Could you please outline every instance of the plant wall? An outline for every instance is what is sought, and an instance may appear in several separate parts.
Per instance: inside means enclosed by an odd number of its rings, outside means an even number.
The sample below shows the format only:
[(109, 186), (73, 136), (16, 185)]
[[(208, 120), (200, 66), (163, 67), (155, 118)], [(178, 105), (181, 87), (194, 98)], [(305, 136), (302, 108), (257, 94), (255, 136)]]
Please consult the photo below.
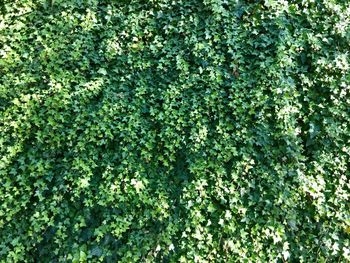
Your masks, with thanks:
[(350, 258), (350, 85), (349, 63), (350, 41), (350, 8), (348, 0), (249, 0), (83, 0), (3, 0), (0, 4), (0, 262), (348, 262)]

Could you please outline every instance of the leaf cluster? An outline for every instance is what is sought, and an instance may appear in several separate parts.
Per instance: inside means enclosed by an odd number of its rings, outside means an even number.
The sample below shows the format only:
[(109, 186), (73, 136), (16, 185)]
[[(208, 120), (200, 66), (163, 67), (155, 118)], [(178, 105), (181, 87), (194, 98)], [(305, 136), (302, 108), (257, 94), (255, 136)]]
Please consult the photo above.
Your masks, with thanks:
[(350, 76), (349, 72), (350, 12), (348, 1), (334, 0), (275, 1), (207, 0), (130, 0), (116, 1), (94, 0), (25, 0), (2, 2), (0, 16), (0, 262), (345, 262), (350, 260), (350, 168)]

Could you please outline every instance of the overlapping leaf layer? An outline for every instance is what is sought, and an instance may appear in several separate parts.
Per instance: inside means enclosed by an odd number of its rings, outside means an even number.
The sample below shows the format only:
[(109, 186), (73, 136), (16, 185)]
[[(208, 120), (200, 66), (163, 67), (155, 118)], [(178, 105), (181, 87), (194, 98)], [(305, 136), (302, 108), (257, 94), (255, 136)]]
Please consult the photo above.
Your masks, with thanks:
[(350, 86), (349, 63), (350, 39), (350, 9), (348, 0), (249, 1), (233, 0), (125, 0), (121, 1), (75, 0), (23, 0), (2, 2), (0, 23), (0, 262), (326, 262), (345, 262), (349, 260), (350, 206), (349, 158), (350, 154)]

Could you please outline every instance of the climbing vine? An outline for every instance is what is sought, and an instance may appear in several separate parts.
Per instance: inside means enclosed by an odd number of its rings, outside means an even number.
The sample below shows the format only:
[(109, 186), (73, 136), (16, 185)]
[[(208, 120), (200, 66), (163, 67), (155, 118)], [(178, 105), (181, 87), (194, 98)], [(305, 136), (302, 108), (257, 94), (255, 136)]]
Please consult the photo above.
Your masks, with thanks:
[(350, 81), (349, 66), (350, 34), (350, 9), (348, 1), (334, 0), (266, 0), (262, 1), (222, 0), (128, 0), (118, 1), (96, 0), (20, 0), (0, 3), (0, 262), (346, 262), (350, 260), (350, 184), (349, 169), (350, 147)]

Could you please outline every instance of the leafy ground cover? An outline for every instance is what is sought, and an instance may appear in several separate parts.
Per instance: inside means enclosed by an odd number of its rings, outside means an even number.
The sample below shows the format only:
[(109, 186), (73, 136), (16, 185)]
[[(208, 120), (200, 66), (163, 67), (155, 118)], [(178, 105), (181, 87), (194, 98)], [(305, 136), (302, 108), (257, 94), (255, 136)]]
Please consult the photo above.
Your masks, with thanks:
[(350, 187), (349, 172), (350, 138), (350, 82), (349, 67), (350, 35), (350, 9), (348, 0), (241, 1), (225, 0), (125, 0), (121, 1), (75, 0), (23, 0), (0, 2), (0, 262), (298, 262), (346, 262), (350, 260)]

